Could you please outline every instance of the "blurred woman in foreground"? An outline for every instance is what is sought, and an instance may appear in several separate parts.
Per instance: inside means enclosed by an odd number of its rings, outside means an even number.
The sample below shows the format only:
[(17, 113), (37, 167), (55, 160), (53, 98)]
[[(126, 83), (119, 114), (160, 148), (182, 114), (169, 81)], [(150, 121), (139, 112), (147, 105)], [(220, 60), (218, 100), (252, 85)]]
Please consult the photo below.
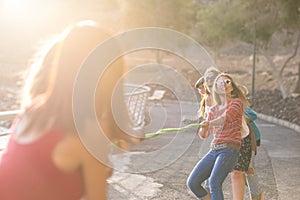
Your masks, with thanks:
[[(85, 108), (87, 101), (85, 91), (76, 91), (82, 93), (80, 113), (80, 121), (74, 122), (73, 103), (73, 91), (80, 68), (91, 52), (102, 42), (110, 37), (109, 33), (91, 21), (83, 21), (71, 26), (54, 40), (35, 61), (26, 81), (26, 89), (24, 105), (24, 111), (14, 121), (12, 128), (12, 135), (7, 147), (0, 161), (0, 200), (78, 200), (83, 198), (87, 200), (106, 200), (107, 185), (106, 180), (111, 174), (111, 166), (108, 158), (109, 150), (113, 143), (125, 144), (127, 140), (135, 139), (126, 134), (115, 122), (111, 106), (113, 90), (123, 73), (122, 61), (117, 61), (109, 66), (99, 79), (98, 85), (95, 90), (95, 110), (96, 122), (101, 126), (102, 133), (97, 132), (90, 124), (95, 124)], [(125, 124), (129, 123), (123, 98), (121, 93), (120, 96), (118, 110)], [(82, 140), (87, 134), (89, 139), (95, 137), (94, 146), (84, 146)], [(85, 127), (85, 131), (78, 133), (77, 126)], [(88, 84), (90, 78), (86, 76), (86, 83), (79, 84)], [(94, 61), (101, 63), (99, 59)]]

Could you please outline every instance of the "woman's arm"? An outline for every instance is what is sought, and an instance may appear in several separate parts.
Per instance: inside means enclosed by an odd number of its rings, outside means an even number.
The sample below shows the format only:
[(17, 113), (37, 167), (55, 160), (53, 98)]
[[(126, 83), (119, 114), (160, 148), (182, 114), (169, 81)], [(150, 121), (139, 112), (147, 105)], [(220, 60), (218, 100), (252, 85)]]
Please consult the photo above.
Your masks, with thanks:
[(210, 121), (209, 122), (209, 126), (219, 126), (224, 124), (224, 117), (222, 116), (219, 117)]
[[(53, 161), (58, 168), (67, 173), (73, 172), (76, 170), (80, 170), (81, 172), (84, 189), (84, 200), (106, 200), (107, 186), (106, 180), (112, 173), (110, 168), (98, 160), (84, 147), (79, 138), (72, 136), (67, 136), (55, 147), (53, 154)], [(103, 154), (107, 154), (107, 152), (101, 148), (99, 149)]]
[(237, 98), (231, 100), (227, 107), (227, 109), (222, 115), (224, 119), (224, 121), (231, 123), (233, 121), (234, 121), (242, 115), (244, 110), (243, 109), (243, 104), (241, 100)]
[(90, 155), (86, 155), (82, 168), (82, 170), (86, 200), (106, 200), (107, 198), (107, 183), (106, 181), (107, 177), (107, 167), (105, 166), (93, 157)]
[(208, 137), (210, 133), (210, 130), (212, 126), (216, 126), (223, 125), (224, 121), (224, 117), (221, 116), (217, 118), (209, 121), (203, 121), (201, 124), (201, 128), (199, 130), (198, 134), (201, 139), (204, 139)]
[(108, 169), (110, 168), (98, 160), (92, 155), (83, 147), (82, 146), (81, 157), (81, 168), (84, 185), (85, 195), (85, 199), (88, 200), (106, 200), (107, 198), (107, 182), (106, 182), (108, 175)]
[(254, 110), (247, 106), (245, 109), (245, 115), (252, 121), (256, 120), (257, 118), (257, 114)]
[(209, 125), (208, 127), (209, 122), (207, 121), (203, 121), (201, 124), (201, 128), (199, 129), (198, 134), (201, 139), (204, 139), (208, 137), (209, 135)]

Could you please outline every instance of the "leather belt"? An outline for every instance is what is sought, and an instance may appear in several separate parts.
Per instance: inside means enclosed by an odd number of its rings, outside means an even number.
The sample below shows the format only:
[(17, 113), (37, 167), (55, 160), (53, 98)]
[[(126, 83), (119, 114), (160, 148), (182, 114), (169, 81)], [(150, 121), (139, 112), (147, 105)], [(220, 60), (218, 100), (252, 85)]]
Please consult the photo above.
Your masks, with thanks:
[(211, 147), (212, 150), (216, 150), (226, 148), (232, 148), (238, 150), (240, 150), (240, 145), (235, 143), (222, 143), (220, 144), (212, 144)]

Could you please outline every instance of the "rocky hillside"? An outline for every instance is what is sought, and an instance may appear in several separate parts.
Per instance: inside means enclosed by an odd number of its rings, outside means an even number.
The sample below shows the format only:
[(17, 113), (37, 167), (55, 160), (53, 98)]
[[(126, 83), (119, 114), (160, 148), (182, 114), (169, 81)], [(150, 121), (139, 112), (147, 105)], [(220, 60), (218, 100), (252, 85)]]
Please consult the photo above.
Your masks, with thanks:
[(285, 99), (283, 99), (279, 90), (261, 90), (256, 93), (256, 97), (254, 101), (253, 108), (254, 108), (256, 112), (275, 117), (279, 119), (285, 120), (295, 124), (300, 125), (300, 95), (295, 95), (294, 97), (292, 96)]
[[(300, 95), (296, 95), (283, 99), (279, 90), (276, 82), (272, 76), (270, 69), (266, 65), (262, 58), (259, 58), (256, 69), (255, 96), (253, 106), (256, 112), (282, 119), (300, 125)], [(1, 67), (0, 68), (0, 111), (12, 110), (19, 108), (18, 98), (21, 97), (20, 93), (23, 83), (21, 80), (24, 75), (25, 66), (17, 64), (4, 65), (0, 63)], [(221, 71), (225, 71), (233, 75), (236, 82), (244, 84), (250, 91), (251, 85), (252, 62), (250, 57), (237, 55), (224, 55), (222, 56), (215, 57), (216, 62)], [(178, 58), (169, 56), (164, 64), (177, 68), (177, 73), (187, 78), (189, 82), (193, 85), (199, 77), (199, 74), (189, 67), (185, 67), (186, 63), (179, 60)], [(284, 80), (283, 80), (290, 91), (294, 88), (298, 77), (298, 69), (297, 65), (300, 61), (300, 57), (291, 62), (284, 75)], [(128, 64), (137, 67), (149, 62), (149, 59), (145, 59), (145, 55), (142, 55), (137, 55), (137, 57), (144, 59), (141, 63), (141, 59), (131, 59), (135, 61)], [(167, 90), (165, 97), (166, 98), (171, 100), (177, 97), (172, 92)], [(284, 59), (277, 58), (278, 62), (282, 62)], [(188, 95), (182, 94), (175, 94), (179, 95), (188, 97)], [(142, 75), (137, 77), (143, 78), (145, 74)], [(171, 82), (178, 79), (172, 79)]]

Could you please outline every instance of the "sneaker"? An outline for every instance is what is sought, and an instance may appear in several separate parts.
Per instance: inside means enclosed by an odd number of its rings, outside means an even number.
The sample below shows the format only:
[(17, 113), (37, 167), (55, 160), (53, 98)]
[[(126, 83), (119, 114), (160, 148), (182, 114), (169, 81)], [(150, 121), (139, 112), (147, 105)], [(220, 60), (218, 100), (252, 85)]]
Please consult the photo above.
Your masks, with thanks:
[(264, 192), (261, 192), (260, 195), (251, 195), (251, 199), (254, 200), (264, 200), (265, 199), (264, 196)]

